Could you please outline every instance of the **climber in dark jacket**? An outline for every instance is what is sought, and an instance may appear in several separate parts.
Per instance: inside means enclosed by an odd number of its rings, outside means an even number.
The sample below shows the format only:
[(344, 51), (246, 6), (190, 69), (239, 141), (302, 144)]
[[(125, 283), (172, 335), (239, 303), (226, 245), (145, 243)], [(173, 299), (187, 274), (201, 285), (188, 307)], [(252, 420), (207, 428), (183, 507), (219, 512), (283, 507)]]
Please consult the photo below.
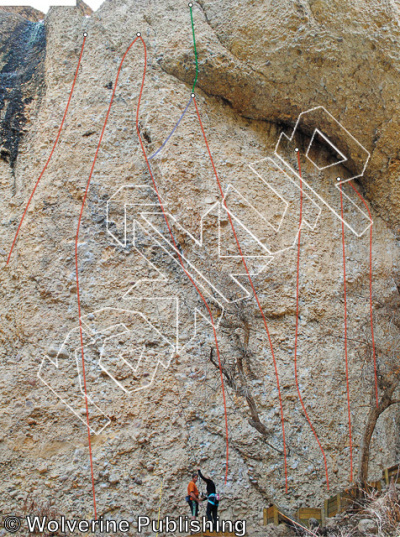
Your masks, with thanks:
[(210, 478), (203, 476), (199, 468), (198, 473), (199, 477), (206, 483), (207, 495), (207, 500), (208, 500), (206, 513), (207, 519), (213, 523), (213, 525), (216, 524), (217, 520), (218, 511), (219, 497), (216, 492), (216, 487), (214, 482)]

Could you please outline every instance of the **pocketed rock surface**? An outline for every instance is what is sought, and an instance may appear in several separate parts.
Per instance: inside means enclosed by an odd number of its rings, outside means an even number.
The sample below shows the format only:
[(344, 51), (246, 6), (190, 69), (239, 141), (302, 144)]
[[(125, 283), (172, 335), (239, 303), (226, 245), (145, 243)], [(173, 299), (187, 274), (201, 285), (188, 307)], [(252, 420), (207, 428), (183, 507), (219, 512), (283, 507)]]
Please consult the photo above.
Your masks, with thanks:
[[(21, 14), (0, 12), (0, 106), (1, 301), (0, 352), (2, 372), (0, 424), (1, 513), (22, 514), (27, 495), (40, 504), (51, 501), (56, 512), (70, 518), (94, 516), (85, 407), (75, 261), (76, 232), (85, 192), (112, 94), (114, 98), (92, 173), (77, 240), (79, 287), (97, 514), (131, 521), (133, 535), (138, 514), (155, 518), (190, 514), (184, 499), (191, 471), (201, 467), (218, 485), (221, 519), (246, 519), (248, 535), (269, 535), (262, 525), (263, 508), (273, 501), (292, 514), (300, 507), (321, 507), (323, 500), (350, 486), (352, 454), (353, 478), (357, 474), (363, 430), (375, 388), (369, 304), (369, 209), (373, 222), (372, 292), (378, 367), (393, 364), (399, 344), (398, 312), (400, 279), (398, 137), (399, 12), (397, 2), (251, 1), (198, 1), (193, 7), (199, 68), (195, 99), (215, 166), (269, 331), (269, 337), (240, 258), (192, 100), (171, 139), (157, 153), (190, 101), (195, 70), (190, 14), (186, 1), (111, 0), (90, 16), (75, 8), (51, 8), (43, 23), (26, 21)], [(315, 124), (307, 115), (303, 130), (295, 140), (302, 156), (302, 172), (312, 189), (304, 187), (299, 274), (298, 350), (295, 358), (297, 240), (300, 217), (299, 180), (274, 153), (281, 132), (290, 135), (300, 113), (321, 105), (371, 154), (364, 175), (354, 182), (366, 205), (343, 183), (348, 335), (348, 375), (352, 439), (350, 448), (344, 339), (343, 250), (340, 193), (336, 179), (351, 169), (322, 166), (333, 157), (321, 140), (313, 145), (314, 161), (305, 157)], [(161, 199), (186, 270), (195, 278), (207, 299), (215, 321), (222, 366), (238, 380), (242, 374), (265, 429), (263, 436), (254, 426), (245, 397), (225, 381), (229, 455), (226, 483), (226, 435), (223, 394), (214, 337), (206, 308), (178, 261), (159, 203)], [(380, 479), (383, 469), (400, 461), (399, 415), (395, 405), (379, 419), (371, 447), (370, 480)], [(87, 35), (77, 80), (59, 142), (34, 195), (8, 265), (6, 260), (29, 196), (51, 152), (64, 113), (86, 31)], [(330, 489), (327, 485), (323, 454), (301, 408), (295, 371), (302, 400), (326, 456)], [(143, 42), (138, 38), (119, 65), (138, 31), (146, 46), (146, 76), (141, 93), (145, 59)], [(280, 403), (284, 417), (288, 494), (285, 489), (284, 445)], [(157, 197), (138, 136), (137, 125), (158, 191)], [(283, 158), (296, 168), (292, 146)], [(31, 53), (11, 56), (11, 46)], [(277, 388), (274, 358), (279, 377), (280, 394)], [(359, 164), (350, 154), (350, 168)]]

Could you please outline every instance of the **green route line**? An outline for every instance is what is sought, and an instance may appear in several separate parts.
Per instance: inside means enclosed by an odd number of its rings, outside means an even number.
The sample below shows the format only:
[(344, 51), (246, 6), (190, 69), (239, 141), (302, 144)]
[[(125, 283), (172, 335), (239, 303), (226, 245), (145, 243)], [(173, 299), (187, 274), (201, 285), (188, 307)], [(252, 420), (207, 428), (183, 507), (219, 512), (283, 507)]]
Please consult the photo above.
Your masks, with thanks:
[(190, 2), (189, 4), (191, 20), (192, 31), (193, 39), (194, 50), (196, 66), (196, 74), (194, 82), (192, 89), (192, 93), (193, 93), (197, 82), (198, 74), (198, 62), (196, 46), (195, 35), (194, 24), (192, 6), (194, 5)]

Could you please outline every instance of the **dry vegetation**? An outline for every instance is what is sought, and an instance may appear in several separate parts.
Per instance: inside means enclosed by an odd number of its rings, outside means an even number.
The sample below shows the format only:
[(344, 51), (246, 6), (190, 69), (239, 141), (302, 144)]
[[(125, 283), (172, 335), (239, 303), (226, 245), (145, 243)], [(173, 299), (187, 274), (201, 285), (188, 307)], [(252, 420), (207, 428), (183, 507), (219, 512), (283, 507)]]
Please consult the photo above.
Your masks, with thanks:
[(367, 492), (362, 490), (361, 496), (349, 509), (333, 518), (328, 520), (326, 527), (322, 528), (318, 527), (311, 528), (307, 531), (298, 528), (294, 528), (294, 533), (299, 536), (308, 536), (345, 537), (366, 537), (375, 535), (379, 537), (400, 537), (400, 506), (399, 493), (400, 487), (395, 485), (393, 479), (390, 486), (382, 491), (371, 490)]

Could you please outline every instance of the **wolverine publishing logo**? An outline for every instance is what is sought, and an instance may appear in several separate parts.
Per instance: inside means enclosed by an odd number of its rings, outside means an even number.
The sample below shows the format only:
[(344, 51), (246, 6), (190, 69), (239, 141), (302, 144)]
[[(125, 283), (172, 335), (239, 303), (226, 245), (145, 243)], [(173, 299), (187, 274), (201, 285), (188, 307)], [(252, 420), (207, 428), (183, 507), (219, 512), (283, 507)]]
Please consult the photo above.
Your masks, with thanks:
[[(204, 533), (207, 531), (235, 533), (236, 537), (244, 537), (246, 530), (246, 520), (240, 520), (232, 521), (230, 520), (218, 520), (214, 524), (203, 516), (198, 520), (191, 520), (186, 516), (180, 516), (176, 518), (167, 516), (161, 519), (153, 520), (146, 516), (138, 516), (135, 525), (139, 534), (149, 529), (155, 533)], [(118, 532), (126, 534), (130, 531), (130, 523), (126, 520), (122, 520), (118, 521), (109, 519), (105, 520), (101, 517), (97, 520), (87, 520), (67, 519), (64, 515), (57, 519), (50, 519), (45, 516), (26, 516), (27, 528), (29, 533), (48, 532), (55, 533), (72, 534), (76, 532), (85, 534), (98, 532), (114, 534)], [(10, 533), (16, 533), (21, 527), (21, 518), (14, 516), (8, 516), (4, 518), (3, 525), (6, 531)]]

